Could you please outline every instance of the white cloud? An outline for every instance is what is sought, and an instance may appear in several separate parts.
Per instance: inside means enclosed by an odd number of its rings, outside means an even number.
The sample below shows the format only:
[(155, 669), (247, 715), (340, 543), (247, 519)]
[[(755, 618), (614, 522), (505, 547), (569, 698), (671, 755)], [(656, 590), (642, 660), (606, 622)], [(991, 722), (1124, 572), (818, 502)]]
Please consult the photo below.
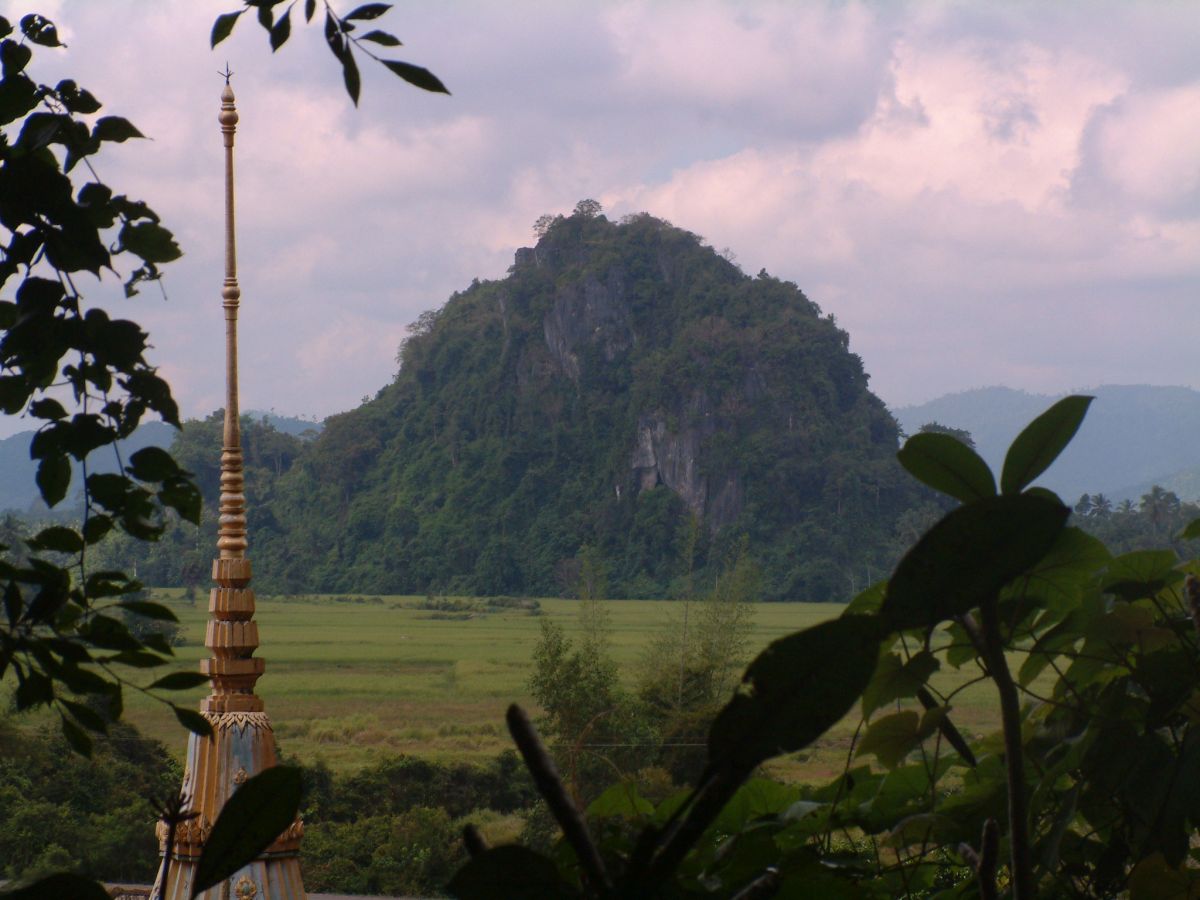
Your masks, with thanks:
[(1076, 174), (1075, 187), (1082, 202), (1119, 203), (1124, 207), (1140, 211), (1155, 212), (1171, 217), (1197, 217), (1200, 209), (1200, 81), (1179, 87), (1123, 94), (1095, 111), (1083, 138), (1084, 160)]

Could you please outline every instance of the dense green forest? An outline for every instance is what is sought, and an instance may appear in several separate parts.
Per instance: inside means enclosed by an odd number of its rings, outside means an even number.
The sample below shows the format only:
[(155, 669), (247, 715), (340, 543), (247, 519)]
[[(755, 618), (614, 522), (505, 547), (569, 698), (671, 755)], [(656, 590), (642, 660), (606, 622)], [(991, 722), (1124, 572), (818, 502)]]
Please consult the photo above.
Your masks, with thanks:
[[(536, 247), (520, 249), (506, 279), (475, 283), (420, 319), (400, 351), (396, 379), (358, 409), (329, 418), (321, 435), (307, 443), (253, 422), (246, 432), (252, 549), (259, 588), (281, 592), (334, 591), (558, 594), (571, 580), (581, 546), (595, 546), (608, 566), (613, 596), (654, 597), (678, 593), (683, 577), (680, 544), (693, 514), (703, 525), (694, 567), (700, 578), (712, 576), (746, 538), (764, 573), (764, 596), (780, 599), (844, 599), (880, 575), (896, 557), (898, 519), (922, 498), (894, 460), (899, 430), (885, 406), (869, 391), (861, 360), (848, 350), (849, 337), (794, 285), (763, 273), (750, 278), (694, 235), (644, 214), (613, 223), (585, 201), (572, 216), (543, 219)], [(162, 584), (202, 582), (211, 540), (188, 531), (170, 535), (138, 563), (142, 579)], [(219, 416), (187, 424), (174, 450), (181, 464), (197, 474), (209, 510), (215, 509)]]
[[(395, 894), (438, 894), (452, 872), (467, 857), (459, 839), (463, 818), (492, 823), (493, 834), (514, 837), (521, 826), (521, 816), (534, 803), (534, 788), (511, 750), (485, 765), (442, 765), (402, 756), (389, 756), (354, 774), (334, 773), (320, 761), (305, 766), (305, 883), (310, 890)], [(177, 790), (183, 773), (161, 744), (143, 737), (129, 725), (114, 725), (109, 736), (99, 739), (91, 760), (74, 753), (56, 730), (31, 727), (6, 716), (0, 719), (0, 879), (32, 880), (57, 871), (70, 871), (111, 882), (144, 883), (151, 879), (159, 860), (154, 830), (156, 804)]]

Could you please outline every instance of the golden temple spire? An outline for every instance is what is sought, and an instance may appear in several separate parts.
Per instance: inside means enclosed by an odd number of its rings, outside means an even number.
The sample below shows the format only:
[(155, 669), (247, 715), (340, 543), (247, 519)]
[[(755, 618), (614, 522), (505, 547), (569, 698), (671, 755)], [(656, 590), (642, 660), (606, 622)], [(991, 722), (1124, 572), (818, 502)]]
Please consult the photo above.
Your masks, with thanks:
[(258, 646), (257, 624), (251, 621), (255, 610), (253, 590), (247, 587), (251, 578), (251, 564), (246, 556), (247, 540), (243, 468), (239, 416), (237, 318), (241, 291), (237, 283), (234, 186), (234, 139), (238, 118), (231, 86), (225, 84), (219, 117), (225, 152), (225, 274), (221, 293), (225, 324), (225, 367), (226, 395), (221, 462), (218, 541), (219, 557), (213, 561), (213, 578), (217, 584), (212, 593), (205, 645), (213, 654), (211, 659), (201, 661), (201, 670), (212, 678), (213, 693), (201, 704), (204, 712), (262, 711), (263, 703), (254, 693), (255, 683), (264, 670), (264, 661), (252, 657)]
[(234, 184), (234, 139), (238, 117), (227, 75), (219, 117), (225, 150), (225, 274), (222, 292), (226, 326), (226, 403), (224, 420), (219, 533), (218, 546), (222, 559), (242, 559), (247, 546), (244, 493), (240, 439), (237, 350), (237, 316), (241, 291), (237, 283)]
[[(189, 900), (196, 865), (213, 822), (232, 793), (250, 777), (277, 764), (273, 729), (254, 688), (266, 665), (254, 655), (259, 645), (247, 547), (246, 511), (239, 419), (237, 320), (240, 297), (236, 268), (233, 149), (238, 116), (226, 69), (219, 116), (225, 152), (225, 274), (221, 293), (226, 329), (226, 402), (221, 459), (218, 556), (213, 562), (213, 579), (205, 644), (212, 655), (199, 664), (211, 680), (212, 693), (201, 701), (201, 712), (213, 728), (212, 737), (189, 736), (183, 791), (197, 817), (178, 827), (173, 848), (166, 848), (166, 824), (159, 825), (160, 851), (173, 854), (163, 895), (166, 900)], [(298, 818), (259, 858), (199, 896), (208, 900), (271, 898), (305, 898), (298, 858), (303, 826)]]

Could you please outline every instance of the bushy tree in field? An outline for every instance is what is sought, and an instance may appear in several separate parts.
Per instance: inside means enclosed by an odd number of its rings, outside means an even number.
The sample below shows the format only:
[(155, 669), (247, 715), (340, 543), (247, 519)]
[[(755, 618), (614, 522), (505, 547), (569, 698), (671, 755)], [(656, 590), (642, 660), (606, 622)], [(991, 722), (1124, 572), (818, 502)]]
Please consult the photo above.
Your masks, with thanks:
[(671, 605), (665, 623), (652, 638), (641, 661), (637, 690), (639, 699), (660, 734), (661, 750), (654, 762), (668, 770), (678, 783), (692, 783), (704, 764), (703, 744), (708, 721), (727, 698), (745, 664), (753, 618), (753, 604), (761, 600), (759, 569), (749, 555), (747, 541), (742, 541), (729, 565), (717, 574), (711, 590), (697, 595), (692, 572), (700, 525), (693, 516), (686, 527), (683, 543), (687, 573), (682, 597)]

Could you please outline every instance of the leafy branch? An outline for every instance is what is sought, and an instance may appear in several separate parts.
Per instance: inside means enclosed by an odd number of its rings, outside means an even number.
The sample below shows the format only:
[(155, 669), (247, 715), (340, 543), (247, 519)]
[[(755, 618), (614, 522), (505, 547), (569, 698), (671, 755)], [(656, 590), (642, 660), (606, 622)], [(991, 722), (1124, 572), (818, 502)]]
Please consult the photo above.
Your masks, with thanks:
[[(55, 25), (35, 13), (21, 18), (18, 35), (11, 23), (0, 17), (0, 235), (0, 289), (17, 281), (12, 299), (0, 299), (0, 413), (28, 415), (42, 422), (29, 446), (41, 498), (52, 508), (68, 499), (75, 461), (81, 468), (82, 521), (78, 527), (52, 525), (26, 540), (26, 550), (8, 546), (0, 560), (4, 618), (0, 625), (0, 679), (12, 671), (17, 709), (48, 706), (57, 710), (65, 737), (78, 752), (91, 752), (90, 733), (105, 733), (108, 720), (120, 717), (122, 686), (129, 683), (112, 667), (152, 668), (166, 663), (173, 652), (166, 642), (151, 636), (139, 640), (97, 602), (118, 597), (115, 606), (133, 608), (141, 602), (129, 599), (142, 585), (120, 572), (90, 571), (88, 551), (115, 529), (142, 540), (154, 540), (163, 532), (168, 509), (193, 523), (199, 520), (200, 494), (191, 477), (163, 449), (148, 448), (123, 461), (117, 442), (131, 434), (148, 411), (179, 427), (178, 410), (167, 385), (146, 360), (147, 336), (135, 322), (111, 318), (102, 308), (87, 305), (75, 279), (84, 272), (99, 278), (125, 260), (133, 260), (133, 271), (123, 283), (126, 296), (135, 296), (139, 282), (160, 279), (159, 266), (181, 256), (173, 237), (146, 204), (115, 193), (101, 181), (91, 160), (105, 145), (142, 137), (137, 128), (120, 116), (96, 116), (102, 106), (93, 94), (68, 78), (53, 86), (36, 83), (28, 74), (34, 47), (62, 48)], [(89, 472), (89, 455), (107, 446), (116, 454), (116, 473)], [(70, 174), (81, 161), (93, 179), (76, 188)], [(141, 603), (143, 615), (174, 617), (167, 609)], [(64, 388), (73, 400), (73, 410), (63, 403)]]
[[(324, 7), (324, 37), (328, 48), (341, 67), (345, 89), (357, 107), (361, 90), (361, 77), (354, 55), (355, 50), (374, 60), (408, 83), (425, 91), (450, 94), (448, 90), (438, 77), (425, 68), (402, 60), (383, 58), (371, 48), (402, 46), (402, 42), (391, 33), (375, 28), (358, 34), (360, 24), (375, 21), (393, 7), (387, 3), (369, 3), (358, 6), (344, 16), (338, 15), (326, 0), (321, 0)], [(291, 14), (298, 0), (292, 0), (277, 17), (274, 10), (287, 0), (245, 0), (244, 8), (220, 16), (214, 21), (210, 41), (213, 48), (229, 37), (241, 16), (250, 9), (256, 10), (257, 21), (266, 33), (273, 53), (288, 41), (292, 33)], [(311, 23), (317, 11), (317, 0), (305, 0), (303, 10), (306, 23)]]

